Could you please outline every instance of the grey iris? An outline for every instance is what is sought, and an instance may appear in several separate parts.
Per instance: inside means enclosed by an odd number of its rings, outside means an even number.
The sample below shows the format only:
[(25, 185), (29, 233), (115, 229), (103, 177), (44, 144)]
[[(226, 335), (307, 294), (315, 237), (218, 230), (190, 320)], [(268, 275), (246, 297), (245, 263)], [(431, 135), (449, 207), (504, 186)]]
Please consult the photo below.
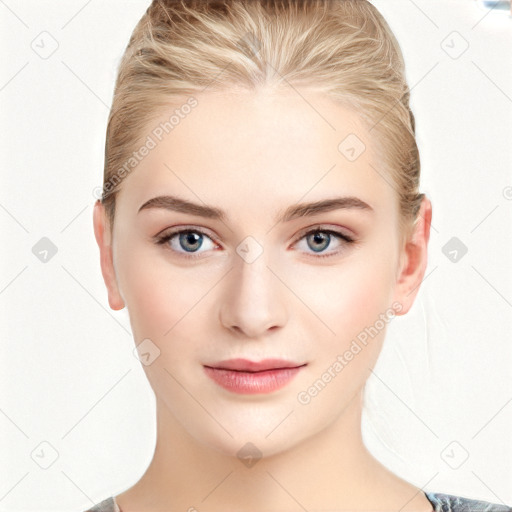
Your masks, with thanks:
[[(319, 252), (325, 249), (329, 246), (330, 240), (330, 235), (326, 233), (319, 232), (315, 232), (307, 237), (308, 241), (308, 246), (313, 250), (317, 252)], [(324, 242), (324, 246), (320, 247), (321, 248), (316, 247), (312, 247), (309, 243), (310, 236), (311, 238), (312, 236), (315, 241), (315, 243), (320, 243)]]
[(190, 243), (197, 246), (192, 248), (191, 252), (200, 248), (203, 242), (201, 234), (193, 232), (189, 232), (185, 233), (181, 233), (179, 237), (180, 244), (184, 249), (188, 251), (188, 248), (184, 244)]

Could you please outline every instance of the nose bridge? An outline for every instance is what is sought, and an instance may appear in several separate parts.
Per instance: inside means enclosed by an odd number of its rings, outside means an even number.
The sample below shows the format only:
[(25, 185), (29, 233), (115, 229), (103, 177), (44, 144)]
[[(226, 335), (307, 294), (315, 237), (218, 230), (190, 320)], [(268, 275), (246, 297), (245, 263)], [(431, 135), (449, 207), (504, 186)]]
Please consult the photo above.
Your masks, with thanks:
[(246, 294), (251, 301), (255, 301), (258, 296), (263, 297), (269, 294), (269, 288), (273, 287), (270, 277), (272, 274), (269, 269), (271, 262), (269, 262), (269, 251), (263, 251), (255, 257), (251, 259), (251, 252), (255, 252), (252, 247), (245, 255), (240, 257), (236, 263), (237, 271), (235, 275), (238, 279), (240, 291), (245, 297)]
[(221, 307), (221, 321), (225, 327), (242, 331), (248, 336), (255, 337), (262, 335), (269, 329), (284, 324), (286, 311), (285, 306), (282, 300), (282, 290), (279, 289), (282, 285), (271, 270), (270, 251), (264, 250), (263, 246), (249, 237), (238, 246), (233, 271), (229, 273), (229, 283)]

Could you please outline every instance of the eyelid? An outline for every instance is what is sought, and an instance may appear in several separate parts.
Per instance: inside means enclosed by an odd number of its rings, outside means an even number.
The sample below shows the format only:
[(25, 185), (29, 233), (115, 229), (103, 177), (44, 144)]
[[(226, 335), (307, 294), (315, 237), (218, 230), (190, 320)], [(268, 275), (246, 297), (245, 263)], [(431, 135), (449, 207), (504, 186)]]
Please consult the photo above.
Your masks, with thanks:
[[(345, 237), (351, 241), (355, 241), (355, 237), (351, 231), (347, 229), (343, 229), (342, 227), (336, 225), (328, 224), (314, 224), (310, 226), (305, 228), (304, 228), (296, 235), (294, 243), (302, 238), (307, 234), (311, 232), (319, 231), (324, 232), (334, 231), (338, 236)], [(349, 231), (349, 233), (345, 232)]]
[(206, 235), (220, 245), (220, 239), (217, 235), (212, 232), (207, 228), (199, 227), (195, 225), (181, 225), (171, 226), (166, 228), (155, 235), (151, 237), (155, 242), (167, 236), (172, 236), (178, 234), (182, 231), (191, 231), (200, 233)]

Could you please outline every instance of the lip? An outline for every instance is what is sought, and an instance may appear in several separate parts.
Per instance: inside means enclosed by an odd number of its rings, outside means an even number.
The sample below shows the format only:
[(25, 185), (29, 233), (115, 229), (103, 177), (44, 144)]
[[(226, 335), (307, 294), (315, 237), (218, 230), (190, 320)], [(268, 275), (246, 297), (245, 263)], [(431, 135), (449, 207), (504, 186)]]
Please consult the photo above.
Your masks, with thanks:
[(232, 359), (218, 362), (211, 365), (204, 365), (204, 369), (206, 373), (212, 380), (225, 389), (232, 392), (242, 394), (255, 394), (270, 393), (286, 386), (306, 364), (297, 363), (281, 359), (267, 359), (257, 362), (244, 359)]
[(241, 358), (225, 360), (208, 365), (204, 365), (214, 368), (240, 371), (247, 372), (255, 372), (285, 368), (292, 368), (302, 366), (302, 363), (298, 363), (282, 359), (267, 359), (257, 362)]

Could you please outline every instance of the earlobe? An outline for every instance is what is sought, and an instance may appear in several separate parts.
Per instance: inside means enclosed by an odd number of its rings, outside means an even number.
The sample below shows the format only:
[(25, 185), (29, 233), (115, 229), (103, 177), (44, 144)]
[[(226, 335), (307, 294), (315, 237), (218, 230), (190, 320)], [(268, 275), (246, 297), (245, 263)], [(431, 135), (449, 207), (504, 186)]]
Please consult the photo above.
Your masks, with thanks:
[(93, 216), (93, 224), (95, 237), (100, 251), (100, 263), (103, 279), (107, 288), (109, 305), (114, 310), (119, 310), (125, 307), (124, 301), (120, 294), (114, 269), (113, 260), (112, 243), (108, 221), (103, 204), (98, 199), (94, 205)]
[(401, 257), (401, 268), (397, 279), (394, 296), (394, 300), (400, 302), (402, 308), (398, 315), (404, 315), (409, 311), (420, 288), (424, 276), (428, 261), (428, 244), (430, 236), (430, 232), (432, 213), (432, 206), (430, 200), (425, 197), (421, 204), (416, 225), (410, 238), (405, 245), (404, 251)]

